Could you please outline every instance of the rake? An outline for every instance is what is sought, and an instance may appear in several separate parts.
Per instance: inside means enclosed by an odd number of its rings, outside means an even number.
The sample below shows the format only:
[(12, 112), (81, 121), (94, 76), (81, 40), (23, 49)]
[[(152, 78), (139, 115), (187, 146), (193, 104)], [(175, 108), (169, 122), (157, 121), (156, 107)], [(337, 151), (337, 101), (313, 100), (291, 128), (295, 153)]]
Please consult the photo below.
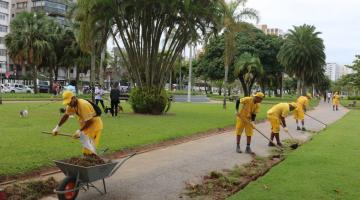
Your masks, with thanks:
[(305, 113), (305, 115), (314, 120), (324, 125), (325, 126), (325, 130), (326, 129), (328, 125), (321, 121)]

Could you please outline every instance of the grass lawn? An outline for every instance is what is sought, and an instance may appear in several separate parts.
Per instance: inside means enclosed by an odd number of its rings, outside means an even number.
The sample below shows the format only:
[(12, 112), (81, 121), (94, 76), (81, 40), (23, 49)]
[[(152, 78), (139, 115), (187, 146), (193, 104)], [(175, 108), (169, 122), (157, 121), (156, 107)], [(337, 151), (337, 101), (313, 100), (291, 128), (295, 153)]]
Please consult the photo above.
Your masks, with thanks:
[[(16, 174), (40, 168), (40, 167), (52, 165), (52, 160), (57, 159), (62, 159), (81, 154), (79, 141), (60, 136), (54, 137), (40, 133), (43, 131), (51, 131), (55, 126), (60, 118), (59, 108), (61, 107), (61, 102), (49, 103), (33, 103), (11, 103), (0, 105), (0, 133), (1, 137), (0, 150), (0, 176), (5, 175)], [(177, 103), (172, 104), (170, 111), (167, 115), (159, 116), (141, 115), (133, 114), (129, 105), (122, 103), (126, 112), (120, 114), (120, 117), (116, 118), (103, 114), (104, 129), (100, 144), (100, 148), (106, 147), (113, 151), (161, 142), (167, 140), (181, 137), (218, 128), (222, 128), (230, 125), (234, 125), (235, 121), (234, 112), (234, 104), (230, 103), (226, 111), (223, 110), (221, 104), (199, 104)], [(61, 131), (64, 133), (74, 133), (78, 128), (78, 124), (76, 120), (70, 118), (68, 122), (64, 124)], [(261, 111), (257, 118), (258, 120), (265, 119), (266, 112), (273, 104), (262, 104)], [(29, 118), (19, 118), (19, 111), (23, 109), (29, 109)]]
[(274, 168), (265, 176), (252, 183), (243, 190), (231, 197), (230, 200), (235, 200), (239, 199), (244, 200), (248, 199), (265, 200), (270, 200), (285, 199), (289, 200), (318, 199), (324, 200), (343, 199), (353, 200), (360, 198), (360, 186), (359, 171), (360, 161), (359, 157), (360, 153), (360, 136), (358, 131), (360, 127), (359, 121), (360, 117), (360, 111), (354, 109), (342, 119), (334, 124), (330, 125), (326, 130), (315, 136), (313, 140), (296, 151), (288, 155), (287, 159)]

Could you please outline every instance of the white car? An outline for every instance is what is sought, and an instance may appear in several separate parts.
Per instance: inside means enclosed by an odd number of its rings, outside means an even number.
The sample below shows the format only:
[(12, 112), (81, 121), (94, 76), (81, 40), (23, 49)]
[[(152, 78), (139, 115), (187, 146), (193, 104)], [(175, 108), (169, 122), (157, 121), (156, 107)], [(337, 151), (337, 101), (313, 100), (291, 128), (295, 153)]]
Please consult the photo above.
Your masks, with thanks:
[(12, 85), (6, 89), (4, 89), (5, 92), (14, 93), (34, 93), (33, 89), (30, 88), (30, 87), (20, 84), (14, 84)]

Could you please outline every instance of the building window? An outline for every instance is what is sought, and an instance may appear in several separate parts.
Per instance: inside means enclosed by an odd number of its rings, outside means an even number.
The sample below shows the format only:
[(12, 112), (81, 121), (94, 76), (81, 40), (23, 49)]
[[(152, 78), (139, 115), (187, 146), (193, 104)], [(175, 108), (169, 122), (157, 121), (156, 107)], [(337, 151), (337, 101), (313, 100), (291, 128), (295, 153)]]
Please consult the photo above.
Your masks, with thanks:
[(66, 10), (66, 5), (58, 3), (47, 1), (45, 1), (45, 6), (56, 9), (65, 10)]
[(8, 27), (3, 25), (0, 25), (0, 32), (7, 32)]
[(17, 3), (17, 7), (18, 9), (27, 8), (27, 2), (19, 2), (21, 3)]
[(8, 14), (2, 13), (0, 11), (0, 20), (6, 21), (8, 18)]
[(33, 7), (41, 7), (45, 5), (44, 1), (37, 1), (33, 2)]
[(6, 56), (6, 49), (0, 49), (0, 56)]
[(8, 9), (9, 3), (4, 1), (2, 1), (0, 0), (0, 7), (3, 8)]
[(0, 44), (5, 44), (5, 38), (4, 37), (0, 37)]

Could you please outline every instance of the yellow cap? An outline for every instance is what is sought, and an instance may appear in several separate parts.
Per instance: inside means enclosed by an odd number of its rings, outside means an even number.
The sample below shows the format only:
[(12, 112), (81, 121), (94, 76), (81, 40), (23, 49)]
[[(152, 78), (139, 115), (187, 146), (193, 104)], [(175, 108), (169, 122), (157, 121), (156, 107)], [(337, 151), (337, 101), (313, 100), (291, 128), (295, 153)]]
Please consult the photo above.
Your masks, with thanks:
[(62, 95), (63, 99), (63, 105), (68, 105), (71, 101), (72, 97), (74, 97), (74, 95), (71, 91), (67, 90), (68, 91), (64, 91)]
[(312, 98), (312, 95), (309, 93), (307, 93), (306, 96), (307, 97), (310, 99)]
[(261, 92), (258, 92), (253, 96), (258, 97), (263, 99), (265, 95)]
[(297, 108), (297, 103), (293, 102), (289, 103), (289, 105), (293, 106), (291, 107)]

